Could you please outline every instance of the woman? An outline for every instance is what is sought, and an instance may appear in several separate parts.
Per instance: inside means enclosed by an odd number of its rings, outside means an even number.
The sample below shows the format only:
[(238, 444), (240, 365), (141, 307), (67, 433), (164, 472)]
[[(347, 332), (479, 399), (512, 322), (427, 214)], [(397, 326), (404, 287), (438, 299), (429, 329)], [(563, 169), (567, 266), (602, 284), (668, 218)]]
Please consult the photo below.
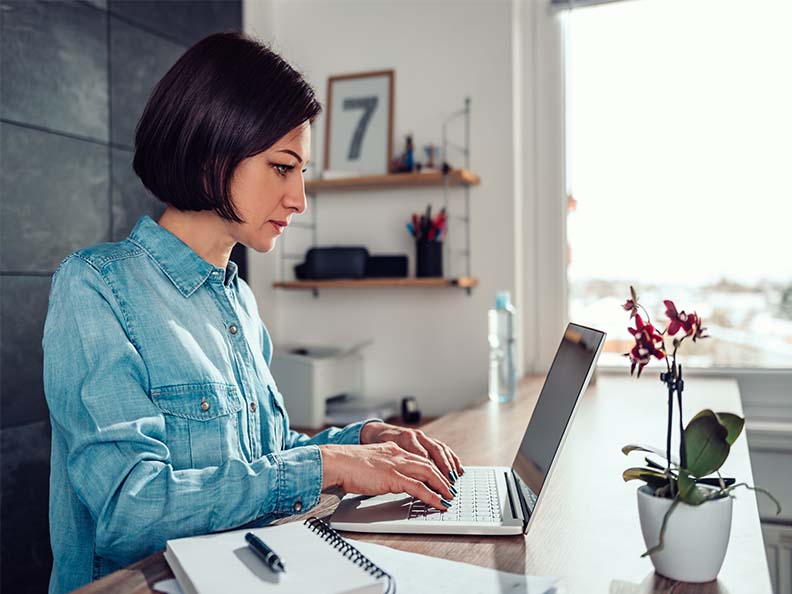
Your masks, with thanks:
[(143, 216), (125, 241), (82, 248), (65, 259), (54, 274), (43, 340), (45, 391), (52, 421), (50, 520), (54, 564), (49, 593), (67, 592), (163, 548), (167, 539), (268, 523), (274, 519), (308, 511), (318, 503), (321, 491), (334, 485), (361, 494), (408, 493), (437, 508), (446, 509), (455, 493), (452, 483), (463, 470), (451, 448), (419, 431), (387, 425), (378, 419), (327, 430), (311, 438), (290, 429), (284, 401), (269, 370), (272, 345), (252, 292), (228, 257), (237, 242), (259, 252), (269, 252), (292, 219), (306, 210), (302, 169), (309, 160), (310, 124), (322, 110), (308, 84), (279, 56), (239, 32), (211, 35), (188, 50), (156, 86), (136, 131), (134, 170), (150, 192), (168, 205), (158, 222)]

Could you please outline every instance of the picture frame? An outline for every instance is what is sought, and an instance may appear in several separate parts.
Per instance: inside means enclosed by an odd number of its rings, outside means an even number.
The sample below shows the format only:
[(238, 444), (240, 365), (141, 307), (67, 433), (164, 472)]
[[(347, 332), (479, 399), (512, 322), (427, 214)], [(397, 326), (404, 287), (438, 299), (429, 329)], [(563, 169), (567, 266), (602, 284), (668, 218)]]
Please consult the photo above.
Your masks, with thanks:
[(381, 175), (389, 172), (393, 149), (394, 70), (381, 70), (350, 74), (336, 75), (328, 78), (324, 166), (325, 170), (344, 172), (350, 175)]

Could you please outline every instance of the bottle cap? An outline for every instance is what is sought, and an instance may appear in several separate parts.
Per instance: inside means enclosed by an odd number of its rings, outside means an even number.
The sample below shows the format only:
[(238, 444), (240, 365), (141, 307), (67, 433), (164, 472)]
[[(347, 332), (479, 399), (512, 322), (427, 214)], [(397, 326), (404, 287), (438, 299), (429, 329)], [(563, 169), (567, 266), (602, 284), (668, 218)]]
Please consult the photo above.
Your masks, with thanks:
[(510, 303), (510, 291), (500, 291), (496, 293), (496, 308), (503, 309), (507, 307)]

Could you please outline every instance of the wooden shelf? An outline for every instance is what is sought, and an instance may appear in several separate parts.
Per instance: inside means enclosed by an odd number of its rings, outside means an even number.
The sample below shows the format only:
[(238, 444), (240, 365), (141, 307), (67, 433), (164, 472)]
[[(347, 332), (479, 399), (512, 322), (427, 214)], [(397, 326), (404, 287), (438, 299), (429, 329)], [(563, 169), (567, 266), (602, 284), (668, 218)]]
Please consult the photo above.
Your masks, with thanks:
[[(381, 189), (411, 187), (439, 187), (445, 183), (445, 177), (441, 171), (403, 173), (324, 180), (310, 180), (305, 182), (305, 192), (336, 191), (350, 191), (362, 189)], [(448, 174), (448, 181), (450, 186), (474, 186), (480, 184), (480, 179), (477, 175), (466, 169), (451, 169)]]
[(327, 288), (389, 287), (399, 286), (406, 287), (452, 287), (471, 288), (478, 285), (478, 279), (473, 277), (447, 278), (438, 277), (416, 278), (378, 278), (302, 281), (280, 282), (273, 283), (274, 288), (317, 290)]

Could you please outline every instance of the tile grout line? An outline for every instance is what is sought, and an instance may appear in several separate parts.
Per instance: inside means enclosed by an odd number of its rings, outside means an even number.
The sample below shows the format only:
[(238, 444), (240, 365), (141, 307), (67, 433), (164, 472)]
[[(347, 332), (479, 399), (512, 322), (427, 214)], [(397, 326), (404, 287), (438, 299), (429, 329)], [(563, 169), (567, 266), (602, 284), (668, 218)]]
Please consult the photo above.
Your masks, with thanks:
[(111, 48), (111, 22), (109, 12), (106, 12), (105, 16), (106, 24), (106, 59), (108, 115), (108, 136), (109, 142), (107, 147), (109, 180), (108, 187), (108, 199), (109, 241), (113, 241), (114, 235), (113, 212), (113, 166), (112, 143), (113, 138), (112, 115), (112, 71)]
[(110, 17), (117, 19), (126, 24), (139, 30), (186, 49), (190, 46), (183, 41), (152, 29), (138, 22), (115, 12), (110, 9), (109, 4), (107, 9), (103, 9), (84, 0), (76, 0), (81, 6), (105, 13)]
[(134, 151), (134, 147), (126, 145), (113, 143), (105, 140), (90, 137), (54, 129), (39, 125), (6, 118), (0, 116), (0, 122), (18, 127), (51, 134), (71, 139), (100, 145), (102, 146), (109, 145), (113, 148), (130, 151)]

